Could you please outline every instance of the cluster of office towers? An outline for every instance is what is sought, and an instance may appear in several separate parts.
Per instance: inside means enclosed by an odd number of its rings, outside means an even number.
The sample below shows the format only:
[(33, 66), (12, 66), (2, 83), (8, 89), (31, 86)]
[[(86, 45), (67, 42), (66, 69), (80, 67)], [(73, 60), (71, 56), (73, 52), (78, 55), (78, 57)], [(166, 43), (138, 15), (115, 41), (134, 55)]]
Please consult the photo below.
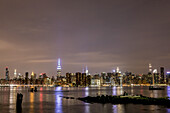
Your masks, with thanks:
[[(102, 72), (104, 73), (91, 75), (88, 72), (87, 66), (86, 69), (81, 73), (82, 72), (72, 73), (66, 73), (65, 77), (61, 75), (62, 68), (61, 67), (61, 61), (59, 57), (57, 65), (57, 72), (56, 79), (54, 76), (51, 78), (46, 75), (46, 73), (42, 73), (40, 74), (38, 79), (41, 80), (43, 79), (43, 83), (46, 81), (51, 84), (58, 84), (56, 85), (68, 84), (74, 86), (80, 86), (99, 85), (119, 85), (123, 83), (124, 84), (142, 84), (140, 83), (147, 84), (163, 84), (170, 83), (170, 73), (166, 73), (168, 74), (166, 76), (164, 72), (164, 67), (160, 67), (160, 73), (158, 73), (157, 69), (152, 69), (152, 65), (150, 63), (149, 66), (149, 70), (148, 74), (144, 75), (137, 75), (133, 74), (130, 72), (121, 73), (121, 72), (117, 66), (117, 70), (110, 73), (108, 73)], [(16, 70), (14, 70), (14, 79), (24, 79), (24, 84), (32, 84), (37, 83), (36, 80), (36, 74), (32, 72), (31, 75), (30, 80), (28, 72), (25, 73), (25, 77), (20, 75), (17, 76)], [(8, 67), (6, 67), (6, 72), (5, 76), (6, 76), (5, 80), (7, 81), (10, 80)], [(37, 82), (41, 84), (42, 84), (42, 82)]]

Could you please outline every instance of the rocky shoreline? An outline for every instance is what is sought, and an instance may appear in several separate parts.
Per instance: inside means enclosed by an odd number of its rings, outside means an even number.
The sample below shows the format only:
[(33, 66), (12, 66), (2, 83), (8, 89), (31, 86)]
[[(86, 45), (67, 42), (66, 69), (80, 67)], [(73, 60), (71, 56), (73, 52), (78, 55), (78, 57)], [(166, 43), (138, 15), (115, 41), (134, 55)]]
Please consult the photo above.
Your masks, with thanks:
[(127, 95), (125, 96), (121, 95), (123, 96), (118, 96), (106, 95), (103, 95), (94, 97), (89, 96), (82, 98), (77, 98), (77, 99), (87, 103), (100, 103), (104, 104), (108, 103), (115, 104), (136, 104), (151, 105), (159, 105), (163, 106), (168, 107), (170, 108), (170, 100), (168, 99), (169, 97), (156, 98), (148, 97), (140, 95), (134, 96), (129, 96), (131, 95), (127, 96)]

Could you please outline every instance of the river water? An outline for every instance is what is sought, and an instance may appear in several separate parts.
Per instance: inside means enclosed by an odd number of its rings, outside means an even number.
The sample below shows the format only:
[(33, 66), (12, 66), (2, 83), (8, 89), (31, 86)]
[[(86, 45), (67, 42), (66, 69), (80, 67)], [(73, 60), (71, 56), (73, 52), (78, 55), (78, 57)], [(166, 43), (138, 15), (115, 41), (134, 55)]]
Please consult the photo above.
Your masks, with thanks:
[(129, 94), (141, 94), (145, 96), (156, 97), (162, 97), (169, 96), (170, 98), (170, 89), (169, 85), (165, 90), (160, 90), (150, 91), (149, 92), (148, 87), (137, 86), (135, 87), (125, 87), (121, 88), (117, 87), (103, 87), (87, 88), (89, 87), (83, 88), (72, 88), (52, 87), (54, 88), (46, 87), (39, 87), (37, 92), (31, 93), (33, 92), (28, 92), (28, 88), (20, 87), (0, 87), (0, 113), (17, 113), (16, 108), (16, 97), (17, 93), (23, 93), (22, 113), (166, 113), (170, 112), (170, 109), (162, 106), (151, 105), (147, 105), (121, 104), (116, 105), (108, 104), (101, 104), (95, 103), (93, 104), (85, 103), (76, 99), (68, 99), (62, 98), (62, 96), (75, 97), (75, 98), (88, 96), (105, 95), (119, 95), (123, 94), (123, 91), (125, 91)]

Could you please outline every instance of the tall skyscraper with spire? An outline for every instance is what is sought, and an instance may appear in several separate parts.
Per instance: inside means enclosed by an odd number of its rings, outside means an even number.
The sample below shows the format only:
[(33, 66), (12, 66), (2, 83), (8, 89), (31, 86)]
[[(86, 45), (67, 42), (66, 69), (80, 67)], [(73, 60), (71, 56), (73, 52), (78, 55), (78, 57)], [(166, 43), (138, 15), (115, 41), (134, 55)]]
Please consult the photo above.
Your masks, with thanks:
[(57, 67), (57, 77), (60, 77), (61, 75), (61, 62), (60, 58), (58, 58)]
[(88, 69), (86, 65), (86, 70), (85, 71), (86, 75), (89, 75)]
[(152, 73), (152, 64), (149, 64), (149, 73)]
[(14, 78), (17, 78), (17, 70), (15, 68), (14, 73)]

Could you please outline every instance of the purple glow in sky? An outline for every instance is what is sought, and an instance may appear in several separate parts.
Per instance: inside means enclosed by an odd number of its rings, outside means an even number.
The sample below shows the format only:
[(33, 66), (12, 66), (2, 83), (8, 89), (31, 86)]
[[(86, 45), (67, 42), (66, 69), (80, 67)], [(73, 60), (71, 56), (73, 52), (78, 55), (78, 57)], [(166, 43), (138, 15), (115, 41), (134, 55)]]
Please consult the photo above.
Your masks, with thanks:
[(38, 74), (44, 72), (46, 72), (49, 76), (56, 75), (57, 59), (61, 57), (62, 63), (62, 73), (81, 71), (83, 67), (88, 66), (89, 73), (93, 73), (110, 72), (118, 66), (122, 72), (129, 70), (134, 73), (148, 73), (148, 64), (151, 63), (154, 69), (159, 69), (162, 65), (167, 71), (170, 67), (170, 44), (169, 45), (170, 39), (170, 1), (168, 0), (47, 0), (30, 0), (26, 1), (20, 0), (0, 0), (0, 73), (0, 77), (5, 77), (5, 67), (8, 65), (11, 77), (14, 73), (14, 69), (17, 69), (17, 72), (23, 74), (28, 71), (31, 75), (32, 70), (33, 71)]

